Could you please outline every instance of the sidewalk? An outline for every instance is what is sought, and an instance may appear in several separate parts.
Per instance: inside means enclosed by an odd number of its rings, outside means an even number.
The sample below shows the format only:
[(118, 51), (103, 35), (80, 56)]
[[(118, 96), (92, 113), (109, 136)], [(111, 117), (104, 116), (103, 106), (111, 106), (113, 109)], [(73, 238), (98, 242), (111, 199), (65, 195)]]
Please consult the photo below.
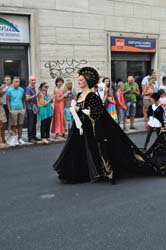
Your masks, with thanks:
[[(131, 134), (144, 133), (146, 132), (144, 118), (135, 118), (135, 122), (134, 125), (136, 129), (132, 130), (131, 128), (130, 130), (130, 122), (128, 118), (127, 122), (127, 128), (128, 132), (127, 130), (126, 134)], [(121, 124), (121, 128), (123, 127)]]
[[(131, 134), (145, 133), (146, 132), (144, 120), (143, 118), (136, 118), (135, 121), (135, 125), (136, 129), (133, 130), (129, 129), (130, 124), (128, 119), (127, 125), (127, 129), (126, 134), (130, 135)], [(34, 144), (28, 142), (27, 133), (27, 129), (23, 129), (23, 134), (22, 139), (27, 143), (23, 145), (11, 146), (7, 145), (6, 147), (2, 148), (0, 148), (0, 150), (15, 148), (19, 148), (23, 147), (32, 146), (42, 145), (47, 146), (46, 144), (42, 143), (42, 141), (40, 141)], [(54, 137), (56, 137), (52, 134), (51, 134), (50, 138), (54, 140), (48, 143), (51, 144), (56, 144), (63, 143), (67, 140), (65, 139), (59, 140), (55, 140)], [(37, 137), (40, 138), (40, 135), (39, 124), (37, 124)], [(6, 139), (9, 135), (9, 132), (6, 132)], [(122, 129), (122, 124), (121, 127)]]

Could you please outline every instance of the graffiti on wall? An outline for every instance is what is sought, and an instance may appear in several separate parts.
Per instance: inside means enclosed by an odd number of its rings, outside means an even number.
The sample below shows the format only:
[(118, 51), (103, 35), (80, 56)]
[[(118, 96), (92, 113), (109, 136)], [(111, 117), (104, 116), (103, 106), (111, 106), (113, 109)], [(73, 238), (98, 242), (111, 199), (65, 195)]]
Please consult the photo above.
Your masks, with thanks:
[(49, 61), (45, 63), (44, 67), (49, 70), (49, 73), (52, 79), (54, 79), (59, 76), (60, 77), (70, 77), (82, 67), (88, 63), (87, 60), (82, 60), (70, 59), (64, 59), (66, 60), (61, 60)]

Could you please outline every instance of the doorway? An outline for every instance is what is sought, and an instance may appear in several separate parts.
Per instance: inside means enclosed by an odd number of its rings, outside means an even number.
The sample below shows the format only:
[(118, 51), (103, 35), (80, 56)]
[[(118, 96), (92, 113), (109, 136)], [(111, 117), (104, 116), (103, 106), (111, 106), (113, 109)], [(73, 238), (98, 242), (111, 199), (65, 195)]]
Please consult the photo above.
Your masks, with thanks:
[(28, 48), (27, 46), (19, 45), (18, 46), (14, 45), (13, 46), (9, 45), (0, 45), (0, 82), (3, 82), (3, 79), (4, 75), (9, 75), (13, 78), (15, 76), (19, 76), (21, 80), (21, 86), (24, 87), (27, 85), (28, 81), (28, 56)]
[(132, 75), (134, 78), (139, 76), (139, 77), (141, 81), (143, 77), (148, 74), (151, 67), (151, 63), (153, 54), (147, 53), (140, 53), (112, 52), (111, 57), (111, 74), (114, 80), (120, 79), (124, 82), (126, 82), (129, 75)]
[[(128, 75), (132, 75), (137, 83), (139, 87), (140, 93), (142, 93), (142, 88), (141, 83), (144, 76), (148, 74), (151, 68), (151, 64), (152, 58), (155, 54), (145, 53), (140, 53), (112, 52), (111, 57), (112, 57), (111, 64), (111, 74), (113, 81), (117, 82), (119, 80), (124, 82), (124, 84), (127, 80)], [(137, 108), (136, 117), (143, 117), (143, 108), (142, 110), (143, 104), (142, 95), (137, 96)]]

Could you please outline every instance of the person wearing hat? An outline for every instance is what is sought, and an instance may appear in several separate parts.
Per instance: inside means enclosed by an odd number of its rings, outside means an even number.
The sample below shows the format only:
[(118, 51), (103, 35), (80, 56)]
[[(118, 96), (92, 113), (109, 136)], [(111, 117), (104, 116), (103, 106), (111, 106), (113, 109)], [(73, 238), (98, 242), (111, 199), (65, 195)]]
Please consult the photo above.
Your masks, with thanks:
[[(58, 177), (62, 183), (70, 183), (93, 182), (106, 180), (111, 182), (111, 184), (115, 184), (115, 178), (128, 174), (156, 175), (160, 175), (160, 166), (156, 165), (155, 161), (151, 160), (141, 151), (135, 145), (108, 113), (103, 105), (101, 98), (90, 90), (98, 83), (99, 77), (98, 72), (94, 69), (90, 67), (84, 67), (79, 70), (78, 84), (81, 90), (78, 94), (76, 103), (69, 109), (72, 113), (74, 120), (64, 147), (59, 157), (53, 165), (54, 170), (58, 173)], [(166, 167), (164, 173), (166, 173)]]
[(144, 149), (146, 151), (147, 146), (149, 142), (153, 131), (155, 130), (157, 134), (157, 137), (160, 133), (161, 126), (162, 127), (164, 127), (164, 111), (163, 107), (159, 104), (160, 95), (157, 93), (153, 93), (151, 96), (152, 105), (149, 106), (147, 113), (148, 119), (149, 119), (148, 124), (149, 127), (148, 128), (147, 134), (144, 146), (143, 150)]
[(110, 179), (113, 185), (114, 180), (113, 177), (112, 168), (107, 162), (107, 167), (104, 163), (101, 156), (96, 139), (94, 135), (95, 131), (94, 127), (97, 120), (103, 115), (104, 107), (100, 98), (100, 97), (90, 90), (99, 82), (99, 77), (98, 72), (94, 69), (90, 67), (85, 67), (81, 69), (80, 68), (79, 72), (78, 84), (81, 90), (77, 97), (77, 101), (76, 105), (71, 110), (72, 114), (74, 118), (75, 122), (70, 131), (66, 145), (59, 158), (55, 163), (53, 167), (57, 171), (59, 175), (59, 179), (64, 183), (75, 183), (86, 182), (97, 179), (104, 178)]

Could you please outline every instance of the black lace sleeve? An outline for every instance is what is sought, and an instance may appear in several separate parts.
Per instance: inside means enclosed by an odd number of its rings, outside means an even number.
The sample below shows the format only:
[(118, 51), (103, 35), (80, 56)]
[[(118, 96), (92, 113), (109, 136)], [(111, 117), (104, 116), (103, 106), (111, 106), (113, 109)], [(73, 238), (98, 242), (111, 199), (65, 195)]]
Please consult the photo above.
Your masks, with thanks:
[(87, 105), (90, 110), (90, 118), (94, 120), (96, 120), (100, 119), (102, 114), (103, 114), (104, 108), (101, 100), (99, 96), (94, 93), (90, 93), (87, 98)]

